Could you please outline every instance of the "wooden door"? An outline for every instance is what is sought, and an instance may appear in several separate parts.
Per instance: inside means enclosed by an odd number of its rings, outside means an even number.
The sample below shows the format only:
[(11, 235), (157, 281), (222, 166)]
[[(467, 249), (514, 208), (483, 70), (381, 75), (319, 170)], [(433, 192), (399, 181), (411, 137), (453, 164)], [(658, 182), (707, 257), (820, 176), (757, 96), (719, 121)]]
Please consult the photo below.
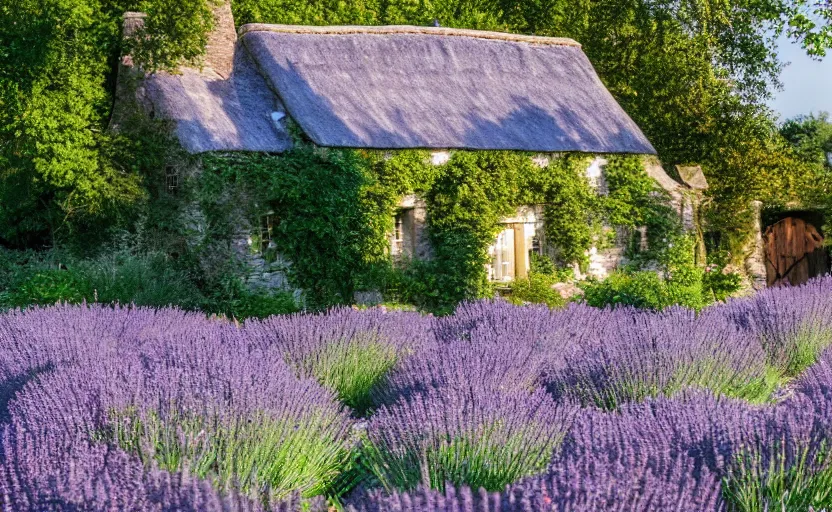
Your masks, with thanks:
[(788, 217), (767, 228), (764, 237), (764, 241), (766, 257), (767, 281), (769, 286), (790, 285), (800, 285), (812, 278), (827, 273), (829, 268), (827, 254), (823, 247), (823, 238), (815, 227), (802, 219), (794, 217)]

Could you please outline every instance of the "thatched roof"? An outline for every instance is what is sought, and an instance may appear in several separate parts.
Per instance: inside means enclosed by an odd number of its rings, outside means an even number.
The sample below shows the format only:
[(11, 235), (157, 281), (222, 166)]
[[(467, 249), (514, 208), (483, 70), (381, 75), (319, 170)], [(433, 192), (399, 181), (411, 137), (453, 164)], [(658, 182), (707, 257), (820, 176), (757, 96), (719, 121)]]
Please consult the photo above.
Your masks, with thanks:
[(155, 117), (175, 121), (175, 132), (184, 149), (193, 154), (214, 151), (258, 151), (279, 153), (291, 148), (291, 139), (282, 124), (274, 120), (273, 113), (283, 111), (279, 101), (272, 92), (245, 52), (237, 52), (234, 64), (234, 72), (229, 80), (209, 70), (202, 72), (184, 67), (179, 74), (159, 73), (151, 75), (145, 80), (144, 87), (146, 97), (150, 102)]
[(568, 39), (551, 38), (432, 27), (306, 27), (246, 24), (240, 31), (231, 76), (227, 80), (213, 69), (182, 69), (180, 74), (157, 73), (146, 80), (144, 90), (158, 117), (175, 121), (177, 135), (188, 152), (227, 151), (283, 152), (292, 146), (283, 124), (274, 120), (287, 112), (313, 141), (320, 146), (389, 149), (418, 148), (652, 154), (656, 151), (603, 85), (578, 44)]
[(241, 41), (297, 123), (313, 141), (322, 146), (391, 149), (409, 148), (496, 149), (548, 152), (573, 151), (596, 153), (656, 153), (652, 146), (603, 85), (579, 45), (572, 40), (425, 27), (304, 27), (248, 24), (239, 31)]

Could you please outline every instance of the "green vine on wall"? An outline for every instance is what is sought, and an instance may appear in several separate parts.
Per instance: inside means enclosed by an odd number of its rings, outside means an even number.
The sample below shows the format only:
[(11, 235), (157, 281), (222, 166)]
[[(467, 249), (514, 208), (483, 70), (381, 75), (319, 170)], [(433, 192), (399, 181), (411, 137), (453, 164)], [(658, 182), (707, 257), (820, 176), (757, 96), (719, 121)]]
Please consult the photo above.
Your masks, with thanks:
[(270, 211), (274, 220), (272, 238), (279, 252), (291, 261), (290, 275), (294, 285), (304, 290), (308, 307), (316, 308), (351, 303), (354, 291), (355, 275), (385, 257), (384, 235), (388, 229), (387, 209), (370, 195), (366, 193), (371, 182), (367, 173), (367, 160), (354, 151), (320, 150), (310, 146), (301, 145), (282, 155), (249, 154), (213, 155), (205, 157), (200, 189), (200, 199), (210, 225), (221, 228), (220, 236), (233, 237), (236, 226), (224, 225), (228, 208), (246, 207), (249, 222), (256, 227), (260, 214)]
[(599, 196), (591, 187), (586, 174), (586, 170), (591, 158), (581, 155), (571, 155), (562, 157), (554, 161), (534, 175), (535, 181), (529, 184), (532, 189), (540, 191), (541, 201), (544, 205), (545, 233), (547, 243), (558, 248), (558, 260), (561, 265), (574, 263), (587, 264), (586, 253), (593, 243), (593, 235), (598, 229), (600, 219), (598, 214)]
[(678, 216), (669, 205), (669, 197), (644, 170), (644, 164), (639, 157), (614, 155), (608, 157), (608, 162), (604, 169), (604, 176), (608, 190), (606, 195), (601, 197), (601, 213), (608, 225), (632, 230), (636, 228), (646, 228), (647, 240), (647, 251), (640, 251), (640, 235), (636, 232), (628, 248), (628, 256), (638, 265), (660, 258), (668, 241), (681, 233), (681, 224)]
[[(530, 154), (498, 151), (475, 152), (457, 151), (445, 165), (432, 165), (428, 151), (390, 152), (322, 149), (298, 140), (295, 149), (281, 155), (245, 154), (205, 156), (198, 197), (212, 229), (222, 236), (233, 237), (240, 227), (224, 224), (230, 210), (244, 205), (251, 225), (263, 211), (271, 211), (275, 220), (273, 240), (279, 253), (292, 262), (289, 271), (292, 283), (305, 291), (307, 307), (317, 308), (352, 303), (354, 291), (377, 289), (431, 311), (448, 312), (461, 300), (489, 297), (494, 292), (487, 278), (488, 249), (501, 229), (501, 219), (512, 215), (520, 205), (544, 205), (547, 241), (557, 246), (560, 265), (583, 261), (586, 251), (597, 239), (598, 226), (611, 223), (632, 227), (650, 222), (657, 214), (658, 195), (639, 157), (610, 157), (609, 197), (598, 196), (584, 174), (590, 159), (582, 154), (552, 158), (547, 166), (535, 165)], [(422, 197), (427, 204), (428, 231), (434, 257), (395, 266), (390, 259), (388, 238), (400, 199), (409, 193)]]

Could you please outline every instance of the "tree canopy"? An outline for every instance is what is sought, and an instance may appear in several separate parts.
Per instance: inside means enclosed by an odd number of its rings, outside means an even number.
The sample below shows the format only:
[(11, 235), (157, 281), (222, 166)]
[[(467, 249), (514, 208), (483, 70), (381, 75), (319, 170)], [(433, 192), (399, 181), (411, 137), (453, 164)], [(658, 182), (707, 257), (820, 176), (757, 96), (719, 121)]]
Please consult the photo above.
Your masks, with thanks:
[(21, 0), (0, 5), (0, 239), (11, 245), (37, 245), (81, 222), (113, 215), (121, 208), (138, 200), (143, 194), (139, 176), (130, 158), (124, 158), (127, 145), (107, 130), (113, 99), (116, 65), (121, 46), (121, 19), (124, 12), (131, 9), (144, 10), (157, 15), (149, 25), (146, 50), (150, 65), (171, 65), (183, 58), (194, 59), (202, 53), (211, 18), (209, 6), (202, 0), (155, 0), (143, 2), (121, 2), (117, 0)]
[[(578, 40), (610, 90), (653, 142), (665, 163), (701, 163), (712, 185), (715, 203), (731, 209), (750, 200), (783, 195), (798, 177), (792, 172), (801, 153), (784, 142), (764, 102), (776, 87), (780, 67), (774, 42), (783, 32), (802, 44), (808, 53), (821, 58), (832, 44), (832, 11), (828, 2), (805, 0), (515, 0), (233, 0), (232, 7), (238, 24), (253, 22), (301, 24), (431, 24), (567, 37)], [(142, 156), (149, 149), (106, 131), (112, 107), (116, 65), (123, 48), (120, 35), (121, 15), (129, 9), (149, 13), (146, 27), (130, 49), (146, 69), (173, 68), (181, 61), (199, 61), (212, 23), (211, 0), (22, 0), (0, 4), (0, 242), (31, 246), (105, 215), (109, 218), (143, 198)]]

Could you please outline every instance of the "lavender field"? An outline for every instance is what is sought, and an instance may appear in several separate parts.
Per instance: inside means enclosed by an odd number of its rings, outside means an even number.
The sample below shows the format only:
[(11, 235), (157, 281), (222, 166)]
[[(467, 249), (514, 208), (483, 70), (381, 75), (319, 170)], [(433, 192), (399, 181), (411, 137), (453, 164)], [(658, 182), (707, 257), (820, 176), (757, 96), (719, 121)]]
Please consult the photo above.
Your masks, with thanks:
[(0, 505), (7, 511), (153, 510), (228, 511), (443, 511), (819, 511), (832, 506), (832, 350), (832, 278), (798, 288), (778, 288), (696, 313), (678, 308), (655, 314), (626, 309), (602, 310), (576, 305), (562, 311), (485, 302), (463, 305), (453, 317), (437, 318), (408, 313), (338, 310), (325, 315), (290, 315), (241, 325), (175, 310), (61, 306), (0, 315)]

